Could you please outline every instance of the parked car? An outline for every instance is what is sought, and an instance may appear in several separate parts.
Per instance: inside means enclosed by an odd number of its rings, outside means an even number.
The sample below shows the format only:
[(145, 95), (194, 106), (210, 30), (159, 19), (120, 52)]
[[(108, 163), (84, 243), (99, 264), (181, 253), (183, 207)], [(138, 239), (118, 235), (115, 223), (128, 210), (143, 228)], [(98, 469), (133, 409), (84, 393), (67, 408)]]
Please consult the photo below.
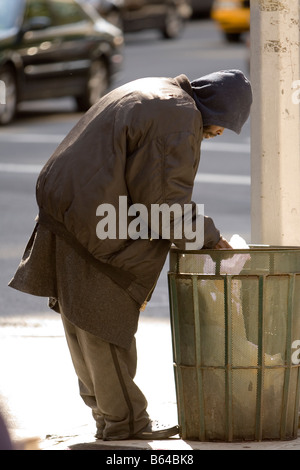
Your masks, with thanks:
[(226, 39), (231, 42), (236, 42), (240, 40), (242, 34), (249, 31), (250, 27), (250, 0), (234, 0), (230, 1), (224, 0), (215, 0), (213, 4), (211, 16), (213, 20), (215, 20), (224, 34)]
[(154, 29), (161, 31), (164, 38), (175, 38), (179, 36), (184, 26), (185, 21), (191, 17), (192, 11), (189, 0), (80, 0), (83, 2), (92, 4), (102, 16), (120, 28), (126, 33), (136, 32), (141, 30)]
[(75, 0), (0, 0), (0, 80), (5, 83), (6, 104), (0, 104), (0, 124), (8, 124), (14, 117), (18, 103), (25, 100), (46, 99), (67, 96), (72, 96), (76, 99), (79, 110), (85, 111), (99, 99), (108, 89), (116, 71), (121, 67), (123, 54), (123, 33), (98, 15), (94, 9), (81, 7)]

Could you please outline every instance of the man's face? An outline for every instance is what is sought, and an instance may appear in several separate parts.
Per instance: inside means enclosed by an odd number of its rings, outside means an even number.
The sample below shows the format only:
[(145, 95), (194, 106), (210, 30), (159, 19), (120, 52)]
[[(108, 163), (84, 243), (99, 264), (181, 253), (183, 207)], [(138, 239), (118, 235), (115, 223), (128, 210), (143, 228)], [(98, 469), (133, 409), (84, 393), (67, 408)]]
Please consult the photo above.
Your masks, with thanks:
[(214, 125), (209, 125), (211, 126), (205, 126), (203, 130), (203, 136), (205, 139), (209, 139), (215, 137), (219, 135), (222, 135), (224, 131), (224, 127), (222, 127)]

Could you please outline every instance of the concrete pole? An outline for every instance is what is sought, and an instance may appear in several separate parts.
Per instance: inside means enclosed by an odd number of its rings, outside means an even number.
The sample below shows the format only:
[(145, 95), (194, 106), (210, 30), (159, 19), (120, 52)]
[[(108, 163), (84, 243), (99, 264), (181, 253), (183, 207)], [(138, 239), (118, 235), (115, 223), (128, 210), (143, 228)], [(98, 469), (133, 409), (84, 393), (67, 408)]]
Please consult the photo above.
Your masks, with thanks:
[(300, 245), (300, 47), (300, 0), (251, 0), (251, 78), (254, 94), (251, 118), (251, 164), (252, 194), (251, 199), (252, 243), (283, 246)]

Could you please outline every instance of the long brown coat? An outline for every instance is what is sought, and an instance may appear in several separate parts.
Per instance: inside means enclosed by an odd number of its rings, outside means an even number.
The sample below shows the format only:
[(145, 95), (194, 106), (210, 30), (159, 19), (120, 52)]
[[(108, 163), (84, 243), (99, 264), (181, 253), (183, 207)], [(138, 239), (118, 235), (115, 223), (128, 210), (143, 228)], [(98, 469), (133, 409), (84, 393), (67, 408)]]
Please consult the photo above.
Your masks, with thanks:
[[(96, 231), (98, 221), (97, 206), (106, 203), (118, 208), (119, 196), (126, 196), (129, 204), (141, 203), (149, 209), (152, 204), (192, 204), (195, 218), (196, 206), (191, 200), (194, 181), (200, 158), (200, 147), (203, 136), (202, 118), (193, 98), (190, 82), (184, 74), (174, 78), (150, 78), (137, 80), (114, 90), (103, 98), (87, 112), (64, 140), (43, 168), (37, 182), (37, 201), (41, 211), (41, 223), (46, 220), (47, 229), (57, 235), (60, 228), (68, 241), (60, 255), (55, 248), (56, 261), (64, 259), (62, 270), (64, 277), (69, 276), (68, 283), (73, 286), (71, 291), (79, 303), (74, 278), (79, 277), (83, 287), (83, 299), (89, 297), (89, 312), (83, 312), (87, 302), (81, 301), (81, 308), (72, 320), (83, 329), (92, 329), (107, 340), (109, 335), (111, 341), (121, 345), (129, 342), (120, 340), (120, 327), (113, 335), (112, 330), (118, 322), (132, 324), (128, 338), (136, 328), (139, 308), (151, 293), (163, 266), (172, 242), (181, 248), (185, 247), (186, 240), (168, 239), (111, 239), (99, 240)], [(130, 302), (121, 314), (115, 310), (114, 314), (99, 313), (99, 301), (107, 306), (114, 285), (118, 297), (125, 293)], [(211, 248), (219, 241), (220, 234), (209, 217), (205, 217), (204, 245)], [(55, 296), (65, 304), (64, 312), (72, 322), (69, 303), (74, 304), (71, 294), (66, 297), (66, 279), (62, 290), (62, 278), (58, 281)], [(109, 273), (102, 270), (103, 266), (118, 271), (119, 278), (127, 281), (123, 287), (115, 283), (107, 287), (112, 278)], [(89, 263), (89, 257), (102, 264), (99, 273), (101, 284), (86, 268), (92, 264), (97, 271), (96, 263)], [(76, 249), (79, 245), (88, 255), (85, 260)], [(76, 253), (77, 261), (67, 251), (67, 244)], [(11, 286), (26, 291), (16, 279)], [(66, 255), (73, 259), (67, 270)], [(83, 260), (86, 266), (81, 265), (79, 259)]]
[[(129, 204), (141, 203), (149, 209), (152, 204), (191, 204), (194, 181), (200, 158), (200, 147), (203, 136), (202, 118), (193, 98), (190, 83), (184, 74), (176, 78), (148, 78), (137, 80), (116, 89), (100, 100), (98, 104), (90, 109), (69, 134), (43, 168), (37, 183), (37, 201), (40, 208), (65, 227), (96, 259), (136, 276), (127, 290), (137, 302), (142, 304), (153, 286), (164, 264), (171, 242), (184, 249), (186, 240), (140, 239), (99, 239), (96, 232), (98, 222), (97, 207), (103, 203), (113, 205), (118, 210), (119, 196), (126, 196)], [(206, 219), (204, 245), (211, 248), (218, 242), (220, 235), (210, 219)]]

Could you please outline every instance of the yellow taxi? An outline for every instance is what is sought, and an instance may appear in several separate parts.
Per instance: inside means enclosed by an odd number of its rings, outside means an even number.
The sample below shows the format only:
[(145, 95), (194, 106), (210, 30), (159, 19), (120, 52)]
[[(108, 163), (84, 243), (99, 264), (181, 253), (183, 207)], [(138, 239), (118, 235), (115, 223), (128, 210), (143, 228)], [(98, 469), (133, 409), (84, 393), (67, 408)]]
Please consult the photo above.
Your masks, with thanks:
[(250, 30), (250, 0), (234, 0), (230, 1), (224, 0), (214, 0), (212, 8), (211, 17), (218, 25), (228, 41), (233, 42), (239, 41), (242, 34)]

